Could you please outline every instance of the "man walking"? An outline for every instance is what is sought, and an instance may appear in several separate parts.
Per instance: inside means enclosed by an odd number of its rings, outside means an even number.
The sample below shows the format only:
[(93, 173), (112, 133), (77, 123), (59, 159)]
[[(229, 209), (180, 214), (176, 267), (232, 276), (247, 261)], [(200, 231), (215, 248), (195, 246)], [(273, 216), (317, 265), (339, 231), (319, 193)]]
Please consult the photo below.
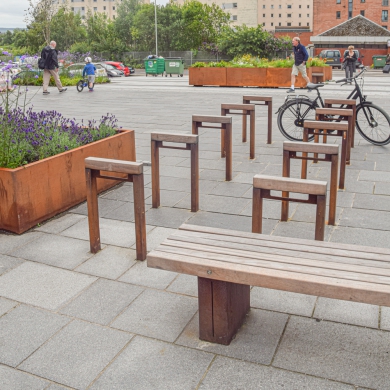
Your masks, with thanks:
[(293, 65), (291, 77), (291, 88), (286, 93), (295, 93), (295, 81), (296, 75), (297, 77), (300, 72), (307, 83), (310, 83), (310, 80), (307, 75), (306, 70), (306, 62), (309, 57), (308, 53), (305, 47), (300, 42), (300, 37), (293, 37), (292, 41), (294, 52), (294, 59), (295, 61)]
[(50, 94), (47, 89), (50, 81), (51, 76), (53, 76), (54, 80), (59, 92), (65, 92), (68, 88), (63, 88), (62, 84), (59, 78), (58, 71), (59, 66), (58, 63), (57, 50), (55, 49), (56, 45), (56, 41), (51, 41), (49, 45), (44, 48), (41, 53), (41, 58), (45, 60), (45, 66), (43, 76), (43, 94), (46, 95)]

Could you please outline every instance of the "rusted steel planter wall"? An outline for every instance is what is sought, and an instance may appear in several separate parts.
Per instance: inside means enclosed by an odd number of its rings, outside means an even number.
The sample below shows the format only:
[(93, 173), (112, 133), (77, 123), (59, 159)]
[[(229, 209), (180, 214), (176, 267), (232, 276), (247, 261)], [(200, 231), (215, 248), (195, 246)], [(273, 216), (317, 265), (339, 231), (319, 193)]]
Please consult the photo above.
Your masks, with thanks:
[[(213, 86), (252, 86), (273, 88), (282, 87), (291, 87), (291, 68), (189, 68), (189, 85), (200, 86), (206, 85)], [(312, 73), (324, 72), (326, 81), (332, 79), (332, 67), (311, 67), (306, 70), (310, 79)], [(296, 79), (295, 87), (304, 87), (306, 83), (300, 74)]]
[[(96, 157), (118, 159), (130, 161), (136, 161), (134, 130), (123, 130), (118, 134), (102, 140), (15, 169), (0, 168), (0, 229), (6, 230), (20, 234), (39, 223), (86, 200), (86, 183), (84, 167), (84, 158), (89, 157)], [(118, 183), (111, 180), (98, 180), (98, 189), (100, 193)]]

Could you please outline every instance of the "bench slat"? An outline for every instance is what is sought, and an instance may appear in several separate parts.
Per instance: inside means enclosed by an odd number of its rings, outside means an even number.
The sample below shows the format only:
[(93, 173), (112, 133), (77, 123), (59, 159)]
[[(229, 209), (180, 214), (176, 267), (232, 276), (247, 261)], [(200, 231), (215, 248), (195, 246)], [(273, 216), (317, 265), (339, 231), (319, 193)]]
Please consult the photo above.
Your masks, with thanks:
[(112, 172), (131, 174), (141, 174), (143, 171), (143, 164), (141, 163), (127, 161), (102, 158), (93, 157), (89, 157), (85, 159), (85, 168), (105, 171)]
[(311, 121), (305, 120), (304, 123), (304, 128), (307, 128), (317, 130), (348, 130), (348, 122), (344, 121), (337, 122), (321, 121)]
[(199, 115), (192, 115), (192, 121), (195, 122), (217, 123), (229, 124), (232, 123), (232, 117), (226, 116), (219, 116)]
[(197, 144), (199, 136), (197, 135), (182, 134), (174, 133), (155, 132), (151, 133), (151, 141), (173, 142), (176, 143)]
[(390, 306), (390, 286), (372, 283), (347, 280), (329, 277), (309, 275), (279, 270), (271, 270), (266, 268), (256, 267), (234, 263), (215, 261), (211, 259), (203, 259), (199, 265), (199, 258), (168, 253), (155, 250), (148, 255), (147, 261), (149, 267), (183, 273), (193, 275), (200, 277), (280, 290), (325, 297), (366, 303), (386, 306)]
[(251, 104), (244, 104), (228, 103), (224, 103), (222, 104), (221, 105), (221, 109), (237, 110), (241, 110), (254, 111), (255, 109), (255, 105)]
[(317, 143), (299, 142), (283, 141), (283, 150), (298, 152), (316, 153), (323, 154), (338, 154), (339, 150), (339, 145), (321, 144)]
[(316, 114), (329, 115), (349, 116), (353, 116), (353, 111), (352, 109), (348, 109), (330, 108), (317, 108), (316, 110)]

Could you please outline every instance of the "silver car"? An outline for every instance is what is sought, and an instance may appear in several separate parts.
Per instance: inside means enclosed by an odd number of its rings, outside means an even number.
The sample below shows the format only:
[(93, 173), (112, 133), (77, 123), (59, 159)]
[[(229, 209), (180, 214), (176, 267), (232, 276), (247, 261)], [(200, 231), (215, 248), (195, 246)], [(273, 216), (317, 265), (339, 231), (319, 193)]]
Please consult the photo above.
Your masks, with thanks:
[[(61, 73), (66, 72), (68, 73), (70, 77), (78, 76), (82, 77), (83, 70), (86, 64), (82, 63), (77, 63), (68, 66), (63, 69)], [(107, 77), (107, 73), (104, 67), (103, 67), (99, 64), (94, 64), (96, 68), (96, 76), (100, 76)]]

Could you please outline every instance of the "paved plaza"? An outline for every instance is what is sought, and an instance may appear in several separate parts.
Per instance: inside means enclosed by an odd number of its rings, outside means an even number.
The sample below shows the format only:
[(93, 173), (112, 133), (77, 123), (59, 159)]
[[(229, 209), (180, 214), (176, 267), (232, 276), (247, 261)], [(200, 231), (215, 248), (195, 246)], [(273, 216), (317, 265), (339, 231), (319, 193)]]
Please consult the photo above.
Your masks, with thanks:
[[(126, 182), (100, 195), (99, 204), (102, 250), (94, 255), (90, 252), (86, 203), (81, 204), (21, 235), (0, 232), (0, 386), (1, 390), (66, 389), (156, 389), (179, 390), (192, 389), (337, 390), (390, 389), (390, 308), (253, 287), (251, 291), (251, 309), (245, 323), (229, 347), (200, 341), (198, 337), (197, 277), (146, 268), (146, 262), (136, 261), (132, 185)], [(286, 89), (188, 87), (188, 77), (147, 77), (139, 75), (96, 86), (94, 93), (78, 93), (75, 87), (60, 95), (52, 86), (49, 97), (32, 87), (28, 92), (35, 110), (55, 110), (78, 120), (97, 119), (108, 113), (114, 114), (123, 128), (135, 130), (137, 160), (145, 162), (145, 195), (148, 251), (152, 250), (184, 223), (251, 232), (252, 180), (255, 174), (282, 175), (282, 137), (273, 114), (273, 144), (266, 145), (266, 108), (256, 108), (256, 160), (249, 160), (249, 143), (241, 143), (241, 116), (233, 115), (233, 181), (225, 182), (225, 161), (220, 156), (220, 134), (218, 130), (202, 129), (200, 133), (200, 210), (195, 214), (190, 211), (190, 155), (188, 151), (161, 149), (160, 154), (161, 208), (151, 209), (150, 132), (159, 131), (191, 134), (191, 114), (220, 115), (220, 103), (242, 103), (242, 95), (273, 96), (274, 114), (285, 99)], [(358, 133), (346, 173), (346, 189), (338, 192), (336, 226), (326, 226), (325, 241), (390, 248), (390, 146), (380, 147), (368, 144)], [(280, 202), (264, 201), (264, 234), (314, 239), (315, 210), (311, 204), (290, 204), (290, 221), (280, 223)], [(390, 77), (378, 72), (367, 72), (364, 90), (373, 102), (390, 112), (389, 86)], [(320, 90), (323, 98), (346, 98), (352, 87), (330, 84)], [(329, 167), (326, 163), (310, 164), (308, 179), (329, 180)], [(299, 164), (292, 164), (293, 177), (299, 177)], [(342, 78), (342, 72), (336, 71), (333, 78)]]

